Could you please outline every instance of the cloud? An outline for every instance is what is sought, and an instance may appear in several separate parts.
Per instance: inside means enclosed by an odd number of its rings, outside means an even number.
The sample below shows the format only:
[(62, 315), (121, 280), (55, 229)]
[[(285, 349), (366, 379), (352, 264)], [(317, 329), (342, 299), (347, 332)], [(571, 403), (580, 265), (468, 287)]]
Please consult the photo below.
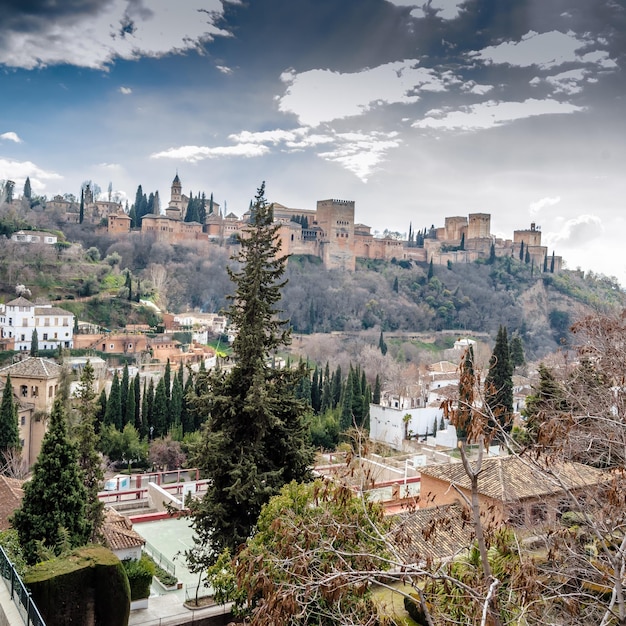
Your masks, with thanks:
[(209, 158), (227, 157), (230, 156), (253, 157), (262, 156), (270, 151), (268, 147), (261, 145), (252, 143), (250, 144), (240, 144), (233, 146), (207, 147), (201, 146), (182, 146), (155, 153), (149, 156), (154, 159), (165, 158), (180, 160), (194, 163)]
[[(402, 61), (389, 63), (354, 73), (343, 73), (320, 69), (311, 70), (299, 74), (294, 71), (282, 73), (281, 78), (287, 85), (286, 93), (278, 99), (280, 112), (295, 114), (301, 124), (314, 127), (326, 122), (361, 115), (378, 106), (397, 103), (408, 104), (417, 102), (419, 98), (418, 91), (446, 91), (450, 83), (459, 81), (453, 74), (445, 73), (439, 76), (434, 70), (418, 67), (418, 60), (409, 59)], [(323, 99), (318, 96), (324, 94)]]
[(30, 179), (32, 189), (38, 193), (42, 193), (45, 191), (46, 181), (61, 180), (63, 177), (55, 172), (45, 170), (39, 167), (30, 161), (19, 161), (0, 158), (0, 170), (5, 178), (15, 181), (18, 187), (24, 183), (28, 176)]
[(228, 75), (232, 74), (233, 72), (232, 68), (222, 65), (217, 65), (216, 68), (222, 73)]
[(376, 169), (377, 165), (384, 160), (388, 151), (399, 146), (401, 141), (397, 132), (359, 132), (339, 133), (329, 128), (325, 134), (311, 132), (309, 127), (301, 127), (290, 130), (276, 130), (256, 132), (243, 131), (237, 134), (230, 135), (229, 139), (246, 144), (270, 144), (288, 152), (299, 152), (309, 149), (317, 150), (318, 146), (326, 146), (325, 150), (315, 153), (319, 157), (328, 161), (337, 163), (365, 182)]
[(609, 60), (605, 51), (597, 51), (580, 56), (578, 52), (585, 48), (596, 45), (592, 40), (578, 38), (574, 32), (563, 33), (558, 31), (552, 31), (539, 34), (530, 30), (520, 41), (506, 41), (494, 46), (489, 46), (479, 51), (474, 51), (469, 54), (470, 58), (490, 64), (507, 64), (520, 67), (536, 66), (543, 69), (548, 69), (572, 62), (579, 62), (601, 64)]
[(400, 146), (401, 141), (396, 133), (378, 133), (338, 133), (337, 138), (337, 144), (334, 150), (318, 153), (318, 156), (326, 160), (337, 163), (354, 174), (365, 183), (371, 175), (377, 168), (378, 164), (384, 161), (387, 151)]
[(143, 57), (160, 57), (168, 54), (200, 49), (200, 44), (217, 36), (230, 35), (216, 26), (223, 13), (223, 6), (220, 0), (187, 0), (178, 4), (167, 0), (151, 0), (145, 6), (135, 0), (85, 0), (69, 3), (34, 0), (28, 3), (28, 10), (16, 1), (3, 11), (3, 35), (0, 39), (0, 64), (12, 67), (28, 69), (63, 64), (99, 69), (104, 69), (117, 59), (133, 60)]
[(576, 247), (589, 244), (589, 242), (602, 236), (604, 231), (601, 219), (597, 215), (584, 214), (565, 221), (560, 230), (546, 234), (546, 239), (550, 247), (560, 246), (561, 247)]
[(424, 17), (429, 14), (435, 14), (440, 18), (444, 20), (449, 20), (454, 19), (460, 15), (463, 6), (468, 0), (423, 0), (419, 2), (415, 0), (389, 0), (387, 1), (397, 6), (411, 7), (415, 7), (411, 12), (412, 16), (417, 18)]
[(473, 131), (494, 128), (513, 121), (539, 115), (576, 113), (585, 109), (568, 103), (562, 103), (552, 99), (539, 100), (535, 99), (528, 99), (522, 102), (505, 102), (489, 101), (470, 106), (464, 107), (457, 111), (437, 110), (429, 111), (423, 119), (413, 123), (412, 127), (424, 129), (460, 130)]
[(561, 196), (557, 196), (553, 197), (544, 197), (537, 201), (530, 203), (529, 207), (529, 211), (532, 216), (536, 215), (546, 208), (558, 204), (561, 200)]
[(22, 143), (22, 139), (14, 132), (10, 131), (2, 134), (0, 134), (0, 139), (7, 141), (11, 141), (17, 143)]
[(124, 95), (128, 95), (132, 94), (132, 90), (130, 87), (126, 87), (122, 86), (119, 88), (119, 92)]

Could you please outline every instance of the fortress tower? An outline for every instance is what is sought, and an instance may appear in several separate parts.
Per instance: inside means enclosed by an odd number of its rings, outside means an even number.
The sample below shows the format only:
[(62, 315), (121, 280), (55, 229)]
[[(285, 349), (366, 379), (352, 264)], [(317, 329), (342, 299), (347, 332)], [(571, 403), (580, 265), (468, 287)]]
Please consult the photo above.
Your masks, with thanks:
[(462, 236), (467, 230), (468, 219), (465, 217), (456, 216), (458, 217), (445, 217), (445, 232), (444, 239), (447, 241), (452, 241), (461, 240)]
[(321, 256), (326, 268), (331, 269), (342, 269), (354, 271), (356, 266), (354, 227), (355, 201), (330, 199), (317, 201), (316, 219), (317, 225), (321, 230), (320, 246)]
[(475, 213), (473, 214), (469, 214), (469, 220), (467, 234), (467, 240), (476, 239), (485, 239), (491, 237), (490, 228), (491, 214)]

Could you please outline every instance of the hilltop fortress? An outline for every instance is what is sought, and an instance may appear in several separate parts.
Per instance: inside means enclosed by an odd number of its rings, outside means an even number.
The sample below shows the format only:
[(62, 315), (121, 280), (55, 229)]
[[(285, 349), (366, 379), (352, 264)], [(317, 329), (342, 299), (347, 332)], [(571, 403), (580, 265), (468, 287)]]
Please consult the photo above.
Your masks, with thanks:
[[(325, 268), (354, 271), (357, 258), (386, 260), (392, 259), (444, 265), (451, 263), (467, 263), (493, 256), (511, 256), (532, 264), (538, 272), (545, 271), (558, 272), (562, 267), (562, 258), (552, 253), (541, 243), (541, 229), (533, 222), (528, 229), (514, 230), (512, 239), (496, 238), (491, 232), (491, 215), (486, 213), (473, 213), (466, 216), (446, 217), (444, 226), (417, 233), (410, 232), (407, 241), (391, 237), (374, 237), (369, 226), (355, 222), (355, 201), (329, 199), (317, 201), (316, 210), (290, 208), (273, 202), (274, 218), (280, 227), (278, 232), (284, 254), (311, 255), (321, 259)], [(173, 244), (191, 241), (224, 246), (236, 245), (236, 235), (248, 224), (249, 212), (240, 217), (232, 213), (223, 215), (218, 204), (212, 203), (212, 211), (208, 211), (203, 223), (185, 220), (189, 198), (182, 194), (182, 185), (178, 173), (172, 182), (170, 201), (163, 213), (155, 202), (159, 213), (145, 214), (141, 219), (141, 232), (151, 234), (158, 240)], [(107, 230), (111, 235), (122, 236), (131, 232), (131, 218), (118, 204), (107, 214)]]

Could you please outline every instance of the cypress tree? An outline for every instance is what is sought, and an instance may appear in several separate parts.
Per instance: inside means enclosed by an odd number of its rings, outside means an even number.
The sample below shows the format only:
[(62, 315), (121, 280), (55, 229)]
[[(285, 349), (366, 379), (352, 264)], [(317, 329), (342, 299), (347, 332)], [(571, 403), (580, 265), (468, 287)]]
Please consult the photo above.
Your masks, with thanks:
[(531, 259), (529, 250), (527, 245), (526, 250), (524, 260), (527, 265), (529, 263)]
[(73, 548), (86, 544), (92, 533), (92, 527), (86, 517), (86, 507), (87, 495), (77, 457), (77, 450), (68, 437), (66, 419), (61, 401), (56, 399), (49, 421), (48, 430), (44, 436), (40, 454), (34, 466), (32, 479), (24, 484), (24, 495), (21, 506), (15, 513), (12, 519), (12, 525), (16, 530), (28, 564), (35, 564), (38, 559), (38, 543), (41, 542), (58, 553), (64, 540)]
[(400, 292), (399, 291), (399, 284), (397, 275), (394, 279), (392, 290), (396, 293)]
[(104, 425), (104, 418), (106, 413), (107, 399), (105, 389), (102, 389), (97, 402), (95, 411), (94, 420), (94, 425), (96, 433), (100, 433), (103, 423)]
[(168, 419), (167, 396), (165, 390), (164, 378), (161, 378), (157, 384), (154, 396), (153, 415), (152, 423), (154, 427), (153, 438), (164, 436), (167, 432), (170, 425)]
[(99, 536), (104, 517), (104, 503), (97, 497), (104, 479), (101, 457), (96, 448), (97, 438), (94, 425), (94, 418), (96, 410), (96, 395), (94, 389), (94, 371), (88, 359), (81, 375), (78, 387), (74, 395), (76, 409), (80, 418), (76, 429), (77, 460), (82, 473), (82, 480), (86, 491), (85, 516), (91, 530), (90, 541), (96, 541)]
[(522, 240), (519, 253), (519, 258), (522, 262), (524, 259), (524, 250), (525, 250), (524, 246), (524, 242)]
[(146, 436), (145, 427), (142, 419), (141, 406), (141, 384), (139, 372), (138, 371), (134, 378), (133, 384), (134, 398), (134, 417), (133, 422), (137, 431), (140, 433), (140, 437), (142, 438)]
[(462, 251), (466, 250), (465, 249), (465, 233), (462, 233), (462, 235), (459, 248)]
[(129, 365), (125, 364), (123, 370), (122, 377), (120, 385), (120, 400), (121, 422), (121, 428), (123, 431), (123, 426), (128, 423), (127, 406), (128, 401), (129, 381), (129, 373), (128, 366)]
[(374, 388), (372, 396), (372, 403), (379, 405), (381, 400), (381, 383), (379, 374), (377, 374), (375, 379)]
[(380, 332), (378, 347), (383, 355), (383, 356), (386, 355), (388, 348), (386, 343), (384, 340), (383, 331)]
[(544, 257), (543, 271), (545, 274), (548, 270), (548, 268), (547, 261), (548, 263), (548, 258), (547, 253)]
[(164, 379), (164, 386), (166, 397), (168, 401), (171, 399), (171, 365), (168, 357), (164, 372), (163, 381)]
[(82, 188), (81, 191), (81, 196), (79, 212), (79, 224), (82, 224), (84, 220), (84, 188)]
[(27, 175), (27, 177), (24, 184), (23, 191), (23, 197), (29, 201), (29, 205), (30, 205), (30, 201), (32, 198), (32, 191), (30, 179)]
[(353, 402), (352, 370), (350, 370), (343, 391), (341, 402), (341, 412), (339, 425), (341, 432), (344, 432), (353, 426), (353, 414), (352, 410)]
[(551, 259), (550, 270), (551, 273), (554, 273), (555, 265), (555, 252), (553, 251)]
[(429, 265), (429, 267), (427, 276), (427, 280), (431, 281), (430, 280), (434, 275), (434, 270), (433, 261), (432, 256)]
[(342, 385), (343, 381), (342, 376), (341, 367), (337, 365), (337, 368), (333, 374), (332, 381), (331, 389), (332, 395), (332, 408), (336, 408), (339, 404), (341, 400), (342, 392)]
[(129, 424), (136, 428), (136, 416), (135, 393), (135, 380), (134, 378), (130, 380), (127, 394), (126, 395), (127, 398), (125, 406), (124, 419), (124, 425)]
[(514, 368), (524, 365), (525, 359), (522, 338), (516, 333), (511, 339), (510, 343), (511, 363)]
[(199, 420), (197, 425), (194, 420), (194, 416), (198, 415), (198, 421), (200, 417), (199, 413), (193, 413), (191, 409), (190, 402), (194, 392), (193, 376), (189, 376), (185, 383), (181, 411), (181, 423), (183, 430), (183, 435), (192, 432), (198, 429), (200, 425)]
[(31, 341), (30, 356), (35, 357), (37, 357), (39, 348), (38, 347), (38, 333), (36, 328), (34, 328), (31, 337)]
[(313, 409), (315, 413), (319, 413), (321, 409), (322, 392), (321, 389), (321, 380), (322, 376), (317, 366), (316, 366), (314, 370), (312, 379), (311, 388), (311, 404)]
[(203, 499), (192, 504), (192, 524), (198, 538), (199, 550), (187, 554), (195, 570), (202, 571), (227, 547), (233, 551), (250, 536), (254, 529), (262, 506), (287, 482), (307, 480), (314, 453), (308, 441), (307, 406), (295, 397), (295, 388), (306, 373), (303, 368), (273, 368), (268, 362), (278, 349), (291, 342), (288, 321), (280, 319), (279, 303), (287, 258), (280, 255), (279, 225), (274, 223), (272, 207), (266, 203), (263, 183), (257, 192), (250, 220), (240, 241), (240, 249), (235, 258), (239, 263), (238, 269), (226, 268), (237, 290), (230, 298), (229, 316), (238, 332), (232, 346), (235, 359), (234, 365), (228, 372), (221, 370), (199, 374), (197, 388), (203, 391), (195, 403), (195, 410), (206, 419), (199, 465), (209, 479), (208, 489)]
[(107, 400), (103, 423), (105, 425), (112, 424), (117, 430), (121, 431), (123, 427), (122, 424), (122, 414), (120, 388), (120, 383), (118, 373), (115, 372), (113, 379), (109, 396)]
[(170, 405), (170, 422), (173, 427), (178, 428), (181, 426), (182, 409), (183, 401), (183, 395), (184, 391), (179, 378), (176, 374), (174, 377)]
[[(512, 427), (513, 403), (513, 387), (512, 378), (513, 370), (511, 362), (506, 327), (500, 326), (493, 351), (489, 363), (489, 370), (485, 380), (485, 401), (490, 413), (489, 419), (491, 432), (496, 441), (502, 441), (501, 429), (508, 433)], [(495, 421), (500, 425), (497, 430)]]
[(7, 375), (0, 406), (0, 455), (4, 455), (9, 449), (16, 449), (20, 447), (17, 407), (14, 398), (10, 375)]

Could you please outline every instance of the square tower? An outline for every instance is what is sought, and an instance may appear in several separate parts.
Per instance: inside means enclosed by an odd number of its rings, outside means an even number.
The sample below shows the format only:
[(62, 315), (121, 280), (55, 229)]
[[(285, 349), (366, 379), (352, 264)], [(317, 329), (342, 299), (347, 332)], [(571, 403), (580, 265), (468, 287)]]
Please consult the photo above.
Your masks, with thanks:
[(354, 229), (355, 201), (329, 199), (317, 201), (316, 222), (322, 232), (320, 240), (321, 257), (327, 269), (343, 269), (351, 271), (355, 271), (356, 263)]

